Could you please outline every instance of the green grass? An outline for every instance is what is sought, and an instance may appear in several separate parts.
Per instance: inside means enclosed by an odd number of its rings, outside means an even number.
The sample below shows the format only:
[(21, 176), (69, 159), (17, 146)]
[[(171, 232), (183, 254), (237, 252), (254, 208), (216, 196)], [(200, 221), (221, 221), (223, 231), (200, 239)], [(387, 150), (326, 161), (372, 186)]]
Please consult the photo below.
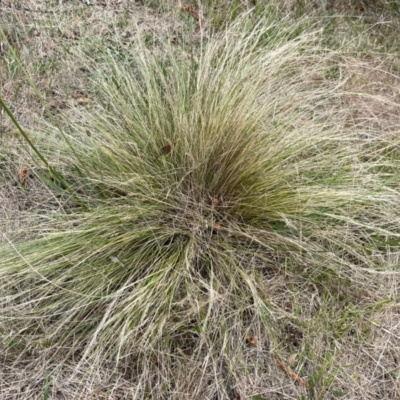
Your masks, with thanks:
[[(222, 22), (210, 38), (199, 39), (193, 47), (172, 45), (168, 38), (157, 38), (157, 43), (138, 38), (124, 44), (86, 35), (64, 54), (65, 61), (85, 76), (86, 106), (74, 104), (42, 119), (40, 129), (20, 131), (31, 141), (24, 165), (48, 188), (50, 206), (29, 214), (30, 224), (4, 237), (0, 249), (1, 343), (6, 353), (17, 349), (22, 360), (32, 354), (52, 354), (43, 359), (41, 376), (51, 377), (51, 391), (56, 385), (59, 365), (76, 362), (75, 374), (84, 370), (82, 381), (90, 381), (102, 367), (109, 370), (108, 380), (123, 370), (137, 398), (270, 398), (274, 385), (295, 398), (342, 398), (361, 391), (352, 368), (344, 362), (348, 343), (355, 343), (352, 349), (370, 340), (372, 316), (395, 299), (382, 294), (386, 276), (398, 270), (398, 135), (367, 129), (355, 120), (352, 99), (387, 104), (378, 96), (365, 94), (356, 85), (350, 87), (360, 55), (346, 52), (358, 38), (342, 43), (333, 30), (331, 37), (310, 17), (293, 21), (264, 19), (257, 13), (257, 25), (252, 15), (234, 17), (235, 23), (225, 31)], [(307, 391), (276, 367), (276, 357), (286, 364), (308, 383)], [(41, 398), (51, 397), (48, 377)], [(25, 65), (10, 57), (22, 74)], [(258, 345), (252, 349), (247, 338), (255, 337)], [(51, 57), (47, 69), (56, 65)]]

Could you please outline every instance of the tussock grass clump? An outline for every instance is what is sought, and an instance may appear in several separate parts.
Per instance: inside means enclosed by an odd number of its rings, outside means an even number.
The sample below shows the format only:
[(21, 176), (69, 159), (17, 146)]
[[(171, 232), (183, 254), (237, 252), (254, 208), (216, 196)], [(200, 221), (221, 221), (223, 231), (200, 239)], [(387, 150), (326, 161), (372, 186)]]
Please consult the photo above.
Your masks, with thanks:
[[(37, 215), (22, 239), (1, 247), (0, 289), (3, 314), (7, 320), (8, 336), (13, 336), (24, 352), (47, 347), (64, 359), (73, 357), (92, 365), (122, 366), (131, 374), (137, 396), (178, 398), (220, 395), (233, 396), (238, 378), (263, 368), (276, 368), (273, 359), (286, 351), (284, 339), (289, 331), (301, 336), (313, 314), (324, 313), (325, 300), (342, 308), (370, 297), (382, 269), (390, 267), (388, 257), (398, 249), (398, 202), (395, 145), (373, 133), (363, 134), (352, 122), (346, 105), (344, 60), (337, 52), (321, 48), (319, 32), (296, 35), (296, 29), (277, 26), (245, 28), (240, 23), (207, 43), (199, 54), (178, 54), (166, 44), (159, 56), (152, 54), (138, 42), (129, 57), (121, 61), (119, 52), (97, 50), (96, 59), (77, 49), (76, 56), (90, 74), (92, 107), (71, 109), (61, 118), (60, 127), (48, 126), (35, 136), (35, 145), (58, 173), (58, 179), (40, 166), (40, 159), (30, 167), (58, 195), (62, 210)], [(250, 354), (246, 337), (257, 337), (260, 352)], [(297, 304), (308, 303), (308, 316), (298, 314)], [(304, 363), (303, 374), (312, 373), (313, 365)]]

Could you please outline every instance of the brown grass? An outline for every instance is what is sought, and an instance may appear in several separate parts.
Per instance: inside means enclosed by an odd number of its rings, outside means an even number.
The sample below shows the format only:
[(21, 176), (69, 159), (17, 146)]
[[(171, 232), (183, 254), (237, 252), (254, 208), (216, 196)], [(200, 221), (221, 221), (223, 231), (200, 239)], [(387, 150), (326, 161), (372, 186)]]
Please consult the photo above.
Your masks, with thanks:
[[(121, 44), (122, 51), (140, 26), (155, 52), (159, 51), (158, 38), (168, 39), (185, 50), (186, 43), (197, 44), (202, 35), (209, 35), (211, 30), (206, 17), (204, 31), (200, 30), (196, 22), (176, 7), (168, 7), (159, 12), (131, 1), (93, 1), (91, 6), (85, 6), (83, 2), (33, 1), (10, 2), (3, 0), (0, 4), (0, 24), (29, 74), (43, 96), (43, 102), (39, 100), (11, 55), (6, 43), (0, 38), (0, 93), (25, 128), (35, 130), (41, 125), (40, 119), (56, 118), (60, 111), (67, 112), (93, 101), (85, 87), (85, 72), (65, 54), (70, 44), (80, 40), (84, 46), (86, 37), (96, 37)], [(270, 400), (287, 399), (400, 399), (400, 276), (394, 273), (378, 274), (372, 297), (365, 298), (365, 305), (382, 302), (382, 306), (361, 315), (357, 311), (344, 317), (337, 308), (330, 309), (328, 300), (311, 330), (295, 331), (288, 325), (283, 339), (291, 356), (280, 360), (290, 371), (314, 370), (314, 392), (308, 392), (289, 374), (275, 364), (273, 352), (263, 330), (243, 333), (253, 338), (257, 346), (249, 346), (246, 354), (232, 356), (254, 359), (254, 369), (234, 378), (240, 385), (227, 392), (231, 399), (246, 399), (258, 395)], [(45, 346), (39, 348), (21, 339), (21, 332), (4, 333), (0, 330), (0, 400), (35, 399), (137, 399), (153, 396), (142, 392), (140, 376), (134, 368), (106, 368), (93, 370), (90, 365), (78, 365), (73, 354), (68, 358), (55, 359)], [(357, 57), (345, 56), (352, 51), (350, 45), (344, 54), (341, 67), (352, 73), (346, 89), (353, 92), (347, 99), (353, 120), (359, 127), (361, 135), (398, 135), (400, 123), (400, 76), (395, 54), (368, 52)], [(29, 231), (29, 213), (33, 210), (57, 210), (58, 202), (35, 176), (35, 171), (26, 170), (25, 185), (21, 185), (20, 173), (26, 156), (24, 146), (12, 123), (1, 109), (0, 117), (0, 243), (10, 240), (15, 229), (24, 225)], [(184, 372), (193, 362), (183, 349), (176, 357), (175, 387), (177, 395), (169, 394), (171, 399), (208, 399), (208, 380), (225, 379), (229, 388), (229, 378), (216, 374), (212, 360), (198, 367), (198, 375), (186, 376)], [(268, 284), (276, 303), (285, 304), (293, 312), (293, 304), (306, 315), (311, 312), (309, 298), (294, 298), (289, 283), (280, 275), (271, 278)], [(331, 322), (342, 323), (346, 332), (332, 344), (331, 326), (327, 326), (326, 314)], [(309, 355), (297, 363), (301, 343), (307, 343)], [(30, 357), (20, 358), (20, 345), (30, 349)], [(162, 386), (154, 370), (147, 372), (154, 374), (154, 387)], [(393, 264), (400, 263), (399, 254), (390, 254)], [(26, 11), (23, 7), (33, 10), (51, 10), (55, 12)], [(0, 327), (7, 324), (0, 315)], [(159, 359), (160, 371), (164, 366)]]

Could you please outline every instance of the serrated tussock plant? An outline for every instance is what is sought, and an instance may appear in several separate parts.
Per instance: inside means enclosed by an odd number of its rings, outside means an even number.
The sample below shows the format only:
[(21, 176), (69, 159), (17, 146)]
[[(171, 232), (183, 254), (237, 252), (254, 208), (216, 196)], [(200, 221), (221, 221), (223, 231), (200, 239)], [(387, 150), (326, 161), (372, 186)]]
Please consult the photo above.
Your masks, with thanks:
[[(320, 32), (295, 35), (296, 29), (260, 24), (248, 30), (239, 22), (192, 53), (179, 53), (167, 44), (153, 53), (138, 42), (125, 59), (116, 51), (97, 48), (96, 57), (78, 48), (73, 55), (89, 72), (91, 107), (68, 110), (61, 119), (62, 132), (48, 124), (35, 137), (36, 147), (75, 192), (74, 198), (53, 178), (45, 179), (62, 203), (62, 210), (38, 214), (22, 237), (1, 247), (0, 283), (2, 311), (10, 330), (20, 333), (27, 349), (44, 344), (65, 355), (100, 364), (124, 364), (136, 370), (135, 378), (156, 397), (166, 390), (179, 390), (171, 383), (180, 366), (186, 365), (189, 385), (193, 374), (212, 365), (216, 372), (231, 376), (247, 361), (242, 355), (247, 330), (260, 328), (273, 348), (280, 349), (280, 315), (296, 324), (296, 316), (275, 300), (277, 277), (288, 279), (296, 290), (358, 297), (358, 290), (387, 265), (385, 239), (390, 238), (396, 248), (398, 216), (394, 207), (398, 200), (396, 170), (389, 144), (377, 135), (363, 135), (351, 122), (351, 110), (346, 107), (346, 71), (339, 53), (321, 47)], [(162, 383), (153, 376), (156, 370), (170, 378)], [(333, 78), (329, 73), (334, 63), (342, 71)], [(46, 176), (39, 159), (35, 171)], [(213, 389), (227, 391), (226, 386), (217, 384)]]

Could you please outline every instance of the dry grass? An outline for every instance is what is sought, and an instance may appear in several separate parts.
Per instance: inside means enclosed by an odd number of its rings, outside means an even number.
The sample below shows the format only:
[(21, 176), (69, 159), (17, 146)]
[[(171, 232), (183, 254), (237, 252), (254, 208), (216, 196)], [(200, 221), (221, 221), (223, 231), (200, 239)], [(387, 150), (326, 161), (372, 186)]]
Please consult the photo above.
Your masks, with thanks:
[[(394, 178), (378, 207), (366, 204), (349, 216), (348, 227), (338, 219), (324, 230), (316, 223), (317, 234), (302, 238), (302, 246), (332, 246), (332, 263), (342, 256), (344, 265), (353, 263), (354, 270), (342, 269), (344, 281), (333, 275), (331, 281), (317, 268), (319, 260), (297, 256), (285, 263), (275, 254), (274, 264), (265, 269), (264, 259), (253, 259), (258, 288), (265, 288), (259, 297), (268, 300), (268, 325), (241, 296), (231, 301), (232, 292), (247, 291), (246, 283), (254, 284), (252, 275), (242, 281), (233, 275), (231, 286), (225, 275), (217, 275), (211, 283), (203, 276), (196, 276), (205, 291), (216, 298), (206, 299), (192, 286), (192, 301), (204, 301), (207, 317), (202, 316), (205, 326), (194, 325), (179, 331), (176, 321), (161, 321), (174, 334), (162, 336), (163, 341), (136, 338), (124, 348), (129, 357), (109, 351), (106, 361), (100, 347), (113, 338), (97, 336), (100, 342), (88, 347), (78, 332), (61, 346), (56, 333), (50, 340), (41, 330), (54, 330), (44, 312), (37, 326), (29, 326), (30, 310), (20, 308), (21, 315), (10, 314), (11, 299), (2, 298), (0, 320), (1, 347), (0, 386), (1, 399), (119, 399), (142, 398), (193, 399), (235, 398), (272, 399), (395, 399), (400, 397), (400, 334), (399, 313), (400, 301), (398, 267), (399, 251), (396, 239), (399, 211), (396, 204), (398, 186)], [(93, 83), (93, 63), (81, 61), (83, 53), (99, 57), (99, 43), (107, 44), (122, 64), (130, 62), (138, 31), (153, 54), (164, 61), (163, 43), (169, 41), (180, 60), (193, 55), (197, 61), (203, 43), (208, 43), (216, 27), (221, 28), (223, 18), (204, 3), (204, 25), (200, 28), (192, 16), (173, 7), (173, 2), (154, 3), (152, 8), (125, 2), (97, 2), (89, 7), (78, 1), (64, 4), (30, 1), (15, 3), (32, 9), (44, 7), (58, 11), (54, 14), (27, 12), (17, 8), (10, 9), (4, 0), (1, 6), (1, 24), (23, 65), (43, 96), (41, 102), (3, 41), (0, 51), (4, 57), (0, 64), (1, 95), (44, 153), (58, 166), (65, 164), (65, 147), (59, 136), (50, 137), (47, 149), (39, 137), (58, 121), (64, 129), (71, 123), (79, 139), (87, 130), (79, 121), (87, 121), (99, 98)], [(331, 168), (339, 172), (343, 159), (337, 149), (346, 149), (354, 159), (348, 165), (358, 166), (351, 174), (356, 181), (361, 176), (367, 189), (374, 187), (377, 173), (396, 177), (399, 152), (399, 76), (392, 44), (389, 52), (373, 34), (365, 34), (359, 24), (352, 29), (360, 33), (352, 38), (345, 23), (341, 35), (328, 40), (340, 42), (335, 49), (318, 51), (306, 57), (288, 52), (288, 59), (296, 62), (284, 76), (290, 81), (283, 84), (275, 78), (281, 71), (273, 62), (267, 70), (270, 83), (260, 95), (263, 100), (266, 92), (275, 109), (265, 105), (266, 114), (290, 115), (289, 122), (277, 131), (284, 137), (288, 124), (300, 132), (337, 132), (353, 142), (332, 147)], [(39, 180), (40, 169), (27, 155), (31, 153), (17, 135), (14, 126), (2, 110), (0, 116), (0, 220), (3, 245), (31, 237), (38, 212), (46, 216), (65, 208), (65, 199)], [(343, 232), (362, 238), (357, 244), (371, 249), (368, 258), (362, 247), (352, 254), (354, 259), (345, 258)], [(308, 382), (308, 390), (299, 385), (276, 365), (277, 358)], [(178, 141), (178, 155), (196, 154), (189, 145)], [(21, 187), (18, 174), (25, 165), (29, 167), (26, 188)], [(288, 209), (287, 227), (293, 230), (300, 221)], [(99, 94), (123, 102), (123, 98), (108, 89)], [(315, 156), (318, 167), (328, 168), (325, 148), (322, 159)], [(314, 191), (309, 200), (320, 206), (322, 200)], [(14, 283), (24, 287), (24, 279), (14, 273)], [(296, 153), (289, 134), (284, 146)], [(92, 362), (88, 363), (82, 356), (89, 347)], [(154, 144), (154, 151), (166, 143), (167, 137)], [(382, 237), (370, 237), (375, 228), (382, 231)], [(240, 206), (230, 212), (234, 216), (244, 213)], [(362, 270), (366, 267), (379, 269), (371, 275)], [(90, 128), (105, 124), (91, 120)], [(310, 173), (309, 166), (299, 163), (299, 167)], [(364, 52), (356, 52), (361, 43), (365, 44)], [(304, 30), (308, 23), (302, 22), (298, 31)], [(178, 71), (181, 66), (172, 64), (172, 71)], [(2, 290), (6, 275), (1, 273)], [(129, 345), (140, 346), (135, 353)], [(251, 345), (249, 338), (255, 338), (256, 346)], [(179, 318), (192, 309), (186, 307)], [(60, 157), (54, 157), (54, 150), (60, 151)], [(84, 155), (87, 147), (77, 148)], [(113, 332), (119, 333), (122, 325), (117, 326)], [(303, 93), (290, 91), (302, 87)], [(103, 313), (97, 323), (104, 323)], [(353, 223), (355, 218), (360, 224), (357, 228)], [(300, 260), (311, 264), (294, 264)], [(249, 154), (257, 150), (249, 147)]]

